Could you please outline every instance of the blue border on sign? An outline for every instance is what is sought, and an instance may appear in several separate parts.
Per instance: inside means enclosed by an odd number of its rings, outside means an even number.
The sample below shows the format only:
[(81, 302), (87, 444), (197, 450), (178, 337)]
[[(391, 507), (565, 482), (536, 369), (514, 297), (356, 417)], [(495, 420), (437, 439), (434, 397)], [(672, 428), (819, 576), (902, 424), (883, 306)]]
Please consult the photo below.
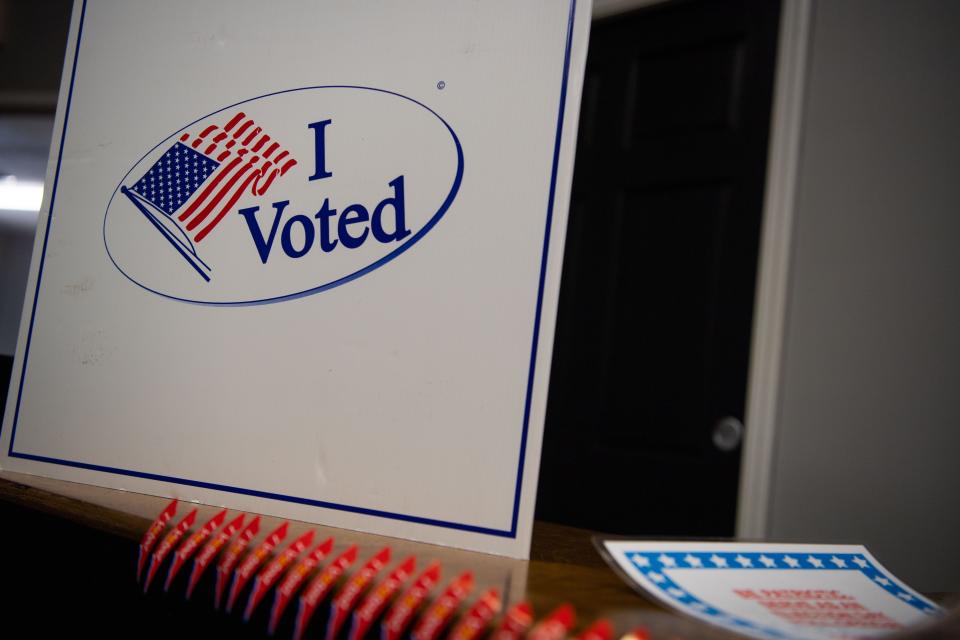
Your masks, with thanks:
[(683, 588), (669, 573), (687, 570), (712, 570), (721, 572), (725, 570), (790, 571), (853, 571), (861, 573), (875, 584), (900, 600), (927, 615), (934, 617), (943, 614), (937, 605), (902, 586), (894, 577), (860, 553), (759, 552), (679, 551), (655, 551), (623, 551), (625, 557), (654, 587), (679, 607), (695, 611), (714, 623), (736, 631), (766, 634), (769, 638), (786, 639), (795, 635), (731, 614), (711, 605)]
[(510, 530), (504, 530), (354, 506), (207, 482), (22, 453), (13, 451), (40, 288), (53, 214), (74, 87), (87, 2), (83, 0), (78, 27), (76, 44), (53, 185), (28, 330), (8, 452), (9, 457), (94, 471), (141, 478), (288, 502), (474, 533), (507, 538), (516, 538), (537, 355), (546, 272), (558, 173), (575, 15), (576, 0), (570, 0), (558, 112), (541, 259), (525, 404), (511, 524)]

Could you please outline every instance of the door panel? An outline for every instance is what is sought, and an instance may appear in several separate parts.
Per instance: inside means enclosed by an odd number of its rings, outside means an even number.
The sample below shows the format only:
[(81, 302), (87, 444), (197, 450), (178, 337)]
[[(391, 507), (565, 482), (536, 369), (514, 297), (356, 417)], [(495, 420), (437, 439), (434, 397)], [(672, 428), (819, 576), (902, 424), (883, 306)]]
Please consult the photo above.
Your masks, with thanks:
[(613, 532), (641, 534), (732, 535), (739, 468), (739, 450), (721, 451), (712, 442), (713, 425), (726, 416), (743, 419), (779, 4), (766, 0), (707, 2), (670, 2), (595, 23), (588, 58), (548, 407), (537, 514), (539, 518)]

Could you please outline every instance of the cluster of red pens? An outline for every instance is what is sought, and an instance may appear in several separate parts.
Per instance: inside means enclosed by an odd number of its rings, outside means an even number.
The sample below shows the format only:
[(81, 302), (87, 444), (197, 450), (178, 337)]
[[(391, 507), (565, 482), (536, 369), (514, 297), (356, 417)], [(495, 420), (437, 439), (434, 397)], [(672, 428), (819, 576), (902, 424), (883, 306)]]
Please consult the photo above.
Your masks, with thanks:
[[(225, 609), (231, 613), (250, 580), (254, 579), (243, 612), (244, 620), (250, 622), (266, 594), (274, 588), (274, 598), (267, 622), (268, 633), (276, 634), (289, 603), (297, 595), (299, 604), (293, 623), (293, 639), (303, 638), (320, 604), (329, 599), (325, 638), (355, 640), (379, 636), (381, 640), (400, 640), (408, 635), (414, 640), (435, 640), (442, 637), (458, 640), (473, 640), (488, 636), (493, 640), (561, 640), (567, 637), (577, 622), (573, 607), (565, 603), (534, 625), (533, 608), (524, 601), (510, 608), (494, 626), (503, 604), (498, 589), (492, 588), (483, 593), (460, 617), (456, 616), (474, 588), (473, 574), (467, 570), (452, 580), (432, 602), (428, 598), (441, 580), (441, 567), (436, 561), (428, 565), (404, 591), (404, 587), (416, 571), (416, 558), (410, 555), (394, 567), (379, 583), (374, 583), (391, 561), (391, 547), (384, 547), (348, 576), (359, 555), (357, 545), (350, 546), (321, 568), (332, 552), (334, 539), (329, 537), (313, 547), (315, 531), (309, 530), (278, 553), (274, 553), (287, 536), (288, 523), (281, 524), (250, 552), (243, 555), (260, 530), (260, 516), (246, 522), (247, 514), (240, 514), (224, 526), (228, 510), (221, 511), (184, 540), (195, 524), (197, 509), (187, 514), (156, 544), (177, 512), (176, 499), (164, 509), (146, 533), (140, 545), (137, 574), (139, 581), (149, 558), (144, 587), (145, 593), (168, 555), (175, 549), (163, 588), (168, 591), (182, 568), (192, 557), (193, 565), (185, 593), (188, 600), (220, 551), (214, 590), (215, 608), (220, 607), (229, 582)], [(614, 630), (607, 620), (598, 620), (577, 636), (579, 640), (612, 640)], [(379, 620), (379, 635), (374, 627)]]

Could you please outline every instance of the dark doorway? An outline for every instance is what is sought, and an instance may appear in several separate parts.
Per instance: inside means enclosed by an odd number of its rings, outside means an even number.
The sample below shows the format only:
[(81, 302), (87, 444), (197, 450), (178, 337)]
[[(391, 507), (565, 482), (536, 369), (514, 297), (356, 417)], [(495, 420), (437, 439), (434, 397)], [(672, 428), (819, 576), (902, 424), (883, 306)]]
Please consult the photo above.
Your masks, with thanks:
[(728, 536), (733, 535), (740, 462), (738, 427), (743, 421), (780, 3), (770, 0), (676, 1), (595, 22), (591, 37), (583, 99), (537, 507), (537, 518), (611, 532), (652, 535)]

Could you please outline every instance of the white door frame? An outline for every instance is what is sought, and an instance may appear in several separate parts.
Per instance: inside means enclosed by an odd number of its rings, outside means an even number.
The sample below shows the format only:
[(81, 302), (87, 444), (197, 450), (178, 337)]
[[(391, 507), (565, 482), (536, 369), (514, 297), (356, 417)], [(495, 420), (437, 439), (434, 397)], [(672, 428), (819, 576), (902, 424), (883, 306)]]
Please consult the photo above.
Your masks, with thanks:
[(782, 6), (775, 81), (758, 265), (751, 352), (737, 513), (736, 535), (740, 538), (767, 538), (769, 530), (776, 436), (778, 424), (785, 323), (790, 276), (792, 241), (797, 194), (803, 113), (813, 0), (783, 0)]

